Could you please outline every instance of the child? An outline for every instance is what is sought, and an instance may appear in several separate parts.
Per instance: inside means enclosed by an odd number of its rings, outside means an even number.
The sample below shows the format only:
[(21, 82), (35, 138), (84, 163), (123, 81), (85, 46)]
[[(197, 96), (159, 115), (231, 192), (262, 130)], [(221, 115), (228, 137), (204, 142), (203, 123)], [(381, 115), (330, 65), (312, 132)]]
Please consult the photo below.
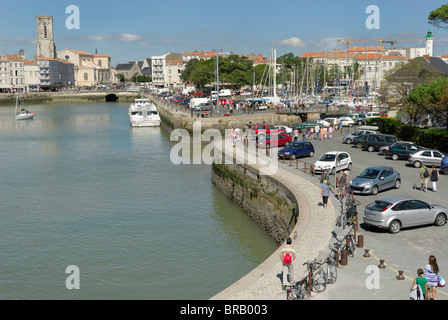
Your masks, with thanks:
[(425, 275), (423, 269), (418, 269), (417, 272), (418, 277), (414, 279), (413, 283), (411, 287), (411, 292), (414, 287), (417, 283), (419, 285), (421, 289), (422, 295), (419, 300), (427, 300), (427, 296), (426, 295), (428, 292), (428, 285), (427, 280), (424, 275)]

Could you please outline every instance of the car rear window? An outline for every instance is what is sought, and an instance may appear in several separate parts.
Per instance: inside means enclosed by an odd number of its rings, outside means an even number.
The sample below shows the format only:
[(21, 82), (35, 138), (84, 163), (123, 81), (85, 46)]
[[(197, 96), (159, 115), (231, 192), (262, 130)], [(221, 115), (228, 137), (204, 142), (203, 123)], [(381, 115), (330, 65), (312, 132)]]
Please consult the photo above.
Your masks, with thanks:
[(374, 211), (376, 211), (380, 212), (386, 208), (390, 205), (390, 203), (381, 201), (376, 201), (367, 206), (367, 209)]

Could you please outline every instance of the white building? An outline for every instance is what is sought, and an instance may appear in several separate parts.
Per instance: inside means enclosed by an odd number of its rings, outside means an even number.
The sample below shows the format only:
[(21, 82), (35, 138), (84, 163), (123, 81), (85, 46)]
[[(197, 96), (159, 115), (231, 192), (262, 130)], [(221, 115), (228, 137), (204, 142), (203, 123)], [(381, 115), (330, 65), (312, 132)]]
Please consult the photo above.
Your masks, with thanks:
[(181, 75), (184, 67), (183, 62), (182, 60), (172, 60), (167, 63), (164, 70), (165, 82), (167, 85), (169, 89), (180, 89), (182, 83), (181, 79)]
[(36, 61), (29, 61), (25, 60), (24, 63), (24, 82), (26, 89), (27, 92), (32, 91), (38, 91), (40, 82), (40, 68)]
[[(152, 56), (151, 59), (152, 85), (160, 87), (169, 87), (168, 81), (169, 77), (166, 77), (165, 69), (167, 65), (172, 61), (182, 61), (182, 54), (174, 53), (169, 53), (159, 56)], [(170, 66), (169, 70), (172, 70)]]

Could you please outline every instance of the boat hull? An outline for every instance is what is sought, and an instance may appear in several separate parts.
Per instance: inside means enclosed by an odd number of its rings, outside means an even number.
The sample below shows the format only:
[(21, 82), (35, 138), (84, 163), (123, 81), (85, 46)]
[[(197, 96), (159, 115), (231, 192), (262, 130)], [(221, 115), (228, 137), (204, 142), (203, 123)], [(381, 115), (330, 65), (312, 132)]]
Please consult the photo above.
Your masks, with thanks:
[(132, 120), (132, 119), (130, 120), (132, 128), (133, 127), (156, 127), (160, 126), (161, 122), (160, 120)]
[(16, 120), (25, 120), (32, 119), (34, 118), (34, 114), (28, 114), (26, 115), (16, 115)]

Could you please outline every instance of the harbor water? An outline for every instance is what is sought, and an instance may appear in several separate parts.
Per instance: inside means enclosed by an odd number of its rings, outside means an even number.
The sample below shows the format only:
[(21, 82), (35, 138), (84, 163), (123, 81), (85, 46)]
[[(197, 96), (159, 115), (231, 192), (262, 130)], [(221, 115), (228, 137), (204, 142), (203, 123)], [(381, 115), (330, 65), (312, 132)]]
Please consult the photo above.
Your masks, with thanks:
[[(128, 105), (118, 103), (98, 104), (35, 105), (27, 107), (36, 113), (34, 120), (18, 121), (14, 120), (14, 106), (0, 107), (0, 251), (0, 299), (189, 299), (208, 299), (246, 274), (267, 258), (277, 247), (273, 240), (236, 206), (212, 185), (210, 175), (211, 167), (205, 164), (175, 165), (170, 160), (170, 150), (178, 142), (170, 141), (170, 135), (162, 128), (130, 128), (127, 112)], [(70, 271), (69, 266), (75, 266), (80, 273)], [(79, 290), (69, 285), (79, 283)]]

